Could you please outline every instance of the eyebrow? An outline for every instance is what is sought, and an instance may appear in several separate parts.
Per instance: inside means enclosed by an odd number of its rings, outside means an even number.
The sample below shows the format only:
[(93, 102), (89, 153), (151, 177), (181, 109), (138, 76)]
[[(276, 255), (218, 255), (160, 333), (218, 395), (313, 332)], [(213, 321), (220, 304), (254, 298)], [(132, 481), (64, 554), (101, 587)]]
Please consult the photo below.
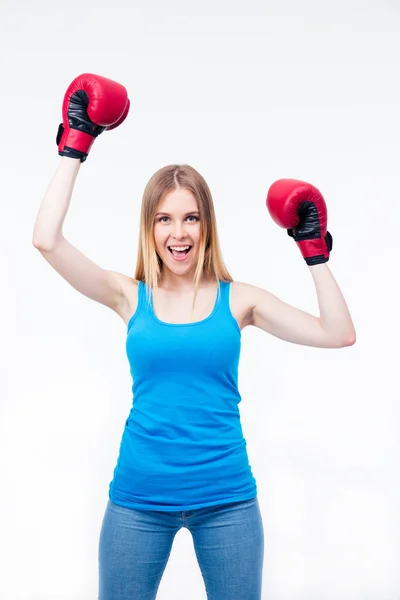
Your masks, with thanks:
[[(199, 214), (199, 211), (195, 210), (193, 211), (188, 212), (183, 216), (187, 216), (193, 214)], [(160, 213), (156, 213), (155, 216), (161, 215), (172, 216), (171, 214), (164, 212), (158, 212)]]

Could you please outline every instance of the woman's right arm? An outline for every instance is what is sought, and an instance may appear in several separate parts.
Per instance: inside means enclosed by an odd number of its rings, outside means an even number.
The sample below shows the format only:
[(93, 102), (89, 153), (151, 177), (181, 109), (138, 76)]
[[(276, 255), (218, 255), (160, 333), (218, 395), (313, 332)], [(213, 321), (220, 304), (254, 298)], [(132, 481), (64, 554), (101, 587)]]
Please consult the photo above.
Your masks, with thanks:
[(54, 176), (51, 181), (41, 203), (34, 227), (32, 244), (37, 248), (48, 263), (71, 285), (78, 291), (84, 295), (119, 312), (120, 306), (125, 300), (123, 289), (127, 277), (119, 273), (103, 269), (88, 258), (64, 238), (62, 231), (63, 225), (70, 203), (77, 175), (80, 169), (81, 164), (80, 160), (63, 156)]

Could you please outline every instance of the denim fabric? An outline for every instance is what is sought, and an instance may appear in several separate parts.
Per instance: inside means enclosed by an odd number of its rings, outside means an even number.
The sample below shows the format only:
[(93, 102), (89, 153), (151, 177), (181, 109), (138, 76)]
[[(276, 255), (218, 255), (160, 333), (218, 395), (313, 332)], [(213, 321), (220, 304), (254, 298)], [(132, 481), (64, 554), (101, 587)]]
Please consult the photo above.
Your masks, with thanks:
[(154, 600), (171, 551), (175, 535), (183, 526), (191, 532), (198, 563), (204, 582), (208, 600), (261, 600), (262, 576), (264, 549), (264, 536), (262, 519), (257, 496), (249, 500), (184, 511), (166, 511), (140, 510), (123, 507), (108, 500), (99, 537), (99, 600)]

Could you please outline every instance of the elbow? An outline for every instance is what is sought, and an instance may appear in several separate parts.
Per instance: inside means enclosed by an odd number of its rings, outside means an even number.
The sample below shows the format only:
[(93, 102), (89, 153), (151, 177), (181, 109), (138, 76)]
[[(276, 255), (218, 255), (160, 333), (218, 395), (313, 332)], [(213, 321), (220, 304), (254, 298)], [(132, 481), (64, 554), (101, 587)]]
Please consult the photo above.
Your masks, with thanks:
[(34, 230), (32, 236), (32, 245), (37, 249), (43, 248), (44, 242), (43, 235), (41, 235), (38, 231)]
[(342, 348), (349, 347), (354, 345), (356, 341), (356, 336), (354, 331), (350, 334), (345, 336), (344, 335), (338, 336), (329, 336), (328, 340), (324, 347), (329, 348), (335, 348), (337, 349)]
[(55, 241), (50, 239), (47, 239), (47, 240), (43, 238), (41, 239), (37, 237), (33, 236), (32, 241), (32, 245), (37, 249), (40, 251), (49, 251), (53, 249), (55, 245)]
[(33, 239), (32, 242), (33, 247), (40, 251), (42, 251), (48, 249), (48, 247), (45, 243), (40, 241), (36, 239)]
[(343, 347), (347, 347), (352, 346), (356, 343), (356, 334), (354, 331), (351, 335), (346, 338), (343, 344)]
[(323, 347), (330, 348), (341, 348), (353, 346), (356, 342), (356, 333), (353, 327), (351, 330), (346, 332), (344, 330), (340, 332), (336, 331), (334, 333), (325, 331), (323, 344)]

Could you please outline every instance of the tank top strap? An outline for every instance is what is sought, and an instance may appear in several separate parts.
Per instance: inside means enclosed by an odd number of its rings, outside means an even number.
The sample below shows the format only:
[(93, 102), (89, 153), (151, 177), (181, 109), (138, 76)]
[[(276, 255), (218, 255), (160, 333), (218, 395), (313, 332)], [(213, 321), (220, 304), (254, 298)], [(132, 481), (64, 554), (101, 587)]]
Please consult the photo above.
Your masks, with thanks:
[(229, 282), (220, 281), (219, 284), (220, 291), (219, 300), (219, 308), (226, 313), (226, 312), (230, 313), (230, 290), (231, 286)]
[[(146, 293), (146, 286), (143, 281), (139, 280), (138, 285), (138, 311), (140, 310), (141, 311), (145, 310), (149, 311), (150, 309), (149, 303), (147, 302)], [(150, 303), (150, 298), (149, 301)]]
[[(152, 301), (150, 288), (149, 290), (148, 287), (143, 281), (139, 280), (138, 299), (138, 308), (147, 312), (151, 311), (151, 303)], [(147, 299), (146, 294), (146, 293), (148, 289), (149, 296)]]

